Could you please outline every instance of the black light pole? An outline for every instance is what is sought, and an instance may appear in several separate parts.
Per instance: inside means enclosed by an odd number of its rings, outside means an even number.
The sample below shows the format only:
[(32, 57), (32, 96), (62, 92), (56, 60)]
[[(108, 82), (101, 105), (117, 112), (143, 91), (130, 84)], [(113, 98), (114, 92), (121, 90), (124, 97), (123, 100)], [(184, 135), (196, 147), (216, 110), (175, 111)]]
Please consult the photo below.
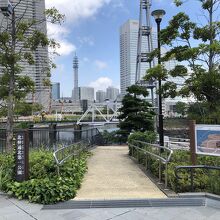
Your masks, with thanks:
[[(157, 24), (157, 29), (158, 47), (158, 63), (160, 66), (161, 62), (161, 49), (160, 32), (160, 24), (162, 20), (163, 16), (167, 13), (163, 10), (156, 10), (152, 12), (152, 16), (154, 17)], [(164, 146), (164, 139), (163, 124), (163, 120), (162, 103), (161, 85), (161, 79), (158, 80), (159, 96), (159, 115), (159, 142), (160, 146)]]

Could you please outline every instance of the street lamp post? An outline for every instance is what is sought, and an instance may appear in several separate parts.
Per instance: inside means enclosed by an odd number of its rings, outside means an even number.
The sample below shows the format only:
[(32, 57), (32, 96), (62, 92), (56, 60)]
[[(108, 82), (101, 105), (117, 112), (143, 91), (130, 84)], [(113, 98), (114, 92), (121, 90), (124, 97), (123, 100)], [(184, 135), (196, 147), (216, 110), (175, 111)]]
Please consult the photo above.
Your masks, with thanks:
[[(163, 10), (156, 10), (152, 12), (152, 16), (154, 17), (157, 24), (157, 29), (158, 47), (158, 63), (160, 66), (161, 62), (161, 49), (160, 32), (160, 26), (163, 16), (167, 13)], [(160, 146), (164, 146), (163, 121), (162, 103), (161, 85), (161, 79), (158, 80), (159, 96), (159, 101), (158, 105), (159, 109), (159, 142)]]

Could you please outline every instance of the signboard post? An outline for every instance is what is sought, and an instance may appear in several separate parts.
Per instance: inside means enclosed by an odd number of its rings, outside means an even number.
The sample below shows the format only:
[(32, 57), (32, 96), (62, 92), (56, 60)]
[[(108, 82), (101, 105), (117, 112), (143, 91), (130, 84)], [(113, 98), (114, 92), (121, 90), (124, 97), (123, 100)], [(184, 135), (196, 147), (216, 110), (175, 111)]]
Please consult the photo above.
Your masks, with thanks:
[(192, 165), (196, 165), (196, 150), (195, 135), (195, 126), (196, 122), (193, 120), (191, 120), (189, 125), (190, 141), (190, 147), (191, 161)]
[(20, 131), (16, 133), (15, 141), (16, 151), (15, 157), (16, 161), (15, 172), (15, 180), (18, 182), (22, 182), (28, 180), (29, 172), (29, 152), (28, 139), (28, 135), (27, 131)]

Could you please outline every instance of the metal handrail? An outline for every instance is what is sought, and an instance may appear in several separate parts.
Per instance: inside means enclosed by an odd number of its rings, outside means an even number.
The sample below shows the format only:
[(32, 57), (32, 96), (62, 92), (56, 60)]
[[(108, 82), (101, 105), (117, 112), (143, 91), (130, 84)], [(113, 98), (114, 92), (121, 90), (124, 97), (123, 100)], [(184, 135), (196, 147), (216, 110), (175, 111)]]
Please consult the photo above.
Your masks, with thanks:
[(190, 178), (191, 184), (190, 188), (191, 186), (191, 191), (194, 192), (194, 174), (193, 170), (196, 169), (200, 169), (215, 170), (220, 170), (220, 167), (216, 166), (200, 165), (192, 165), (190, 166), (176, 166), (175, 169), (175, 175), (177, 182), (180, 178), (181, 179), (184, 177), (180, 177), (178, 174), (179, 171), (183, 169), (188, 170), (190, 170)]
[[(55, 160), (57, 164), (58, 165), (62, 165), (69, 157), (78, 155), (79, 153), (85, 149), (83, 146), (83, 150), (82, 148), (80, 152), (78, 148), (76, 151), (75, 147), (80, 144), (82, 144), (82, 140), (81, 142), (78, 142), (74, 144), (67, 146), (65, 146), (55, 151), (54, 151), (53, 155)], [(58, 153), (62, 152), (67, 149), (69, 148), (71, 148), (69, 149), (73, 148), (73, 152), (68, 154), (68, 155), (61, 160), (58, 159)]]
[(159, 155), (158, 155), (146, 150), (147, 149), (143, 149), (132, 144), (131, 145), (135, 148), (142, 151), (147, 154), (151, 156), (153, 156), (160, 160), (161, 160), (162, 163), (166, 164), (170, 162), (171, 157), (173, 153), (173, 150), (167, 147), (164, 147), (157, 144), (154, 144), (141, 141), (135, 140), (132, 141), (134, 142), (144, 144), (148, 146), (150, 146), (155, 147), (160, 149), (169, 151), (169, 155), (168, 155), (167, 159), (164, 158)]
[[(75, 143), (74, 144), (63, 147), (55, 151), (54, 150), (53, 156), (57, 165), (57, 172), (59, 176), (60, 174), (60, 166), (68, 159), (73, 156), (77, 156), (86, 149), (90, 146), (91, 146), (90, 140), (88, 138), (88, 142), (86, 146), (83, 145), (83, 146), (77, 149), (76, 148), (77, 145), (80, 145), (86, 142), (84, 141), (82, 141)], [(58, 153), (60, 153), (60, 151), (63, 155), (64, 154), (63, 152), (67, 149), (70, 148), (70, 152), (68, 152), (68, 155), (63, 157), (62, 160), (59, 160), (58, 157)]]
[[(167, 147), (161, 146), (157, 144), (148, 143), (141, 141), (136, 140), (132, 140), (133, 143), (129, 143), (129, 146), (132, 147), (132, 157), (133, 155), (133, 148), (144, 153), (144, 155), (150, 156), (154, 157), (159, 160), (159, 182), (161, 182), (162, 176), (162, 172), (161, 163), (165, 164), (165, 189), (167, 189), (168, 183), (168, 164), (170, 161), (171, 157), (173, 153), (173, 150)], [(160, 149), (160, 155), (154, 153), (147, 150), (134, 145), (136, 143), (138, 143), (153, 147)], [(161, 150), (165, 150), (169, 152), (169, 155), (165, 158), (161, 156)], [(146, 158), (146, 167), (147, 165), (147, 156)]]

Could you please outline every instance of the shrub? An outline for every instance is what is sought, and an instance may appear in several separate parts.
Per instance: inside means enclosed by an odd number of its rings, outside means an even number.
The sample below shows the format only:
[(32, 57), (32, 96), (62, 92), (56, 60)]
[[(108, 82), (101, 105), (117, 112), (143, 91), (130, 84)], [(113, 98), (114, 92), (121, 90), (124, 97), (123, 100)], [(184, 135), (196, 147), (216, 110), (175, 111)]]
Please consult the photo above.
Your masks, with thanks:
[[(30, 169), (30, 180), (20, 183), (13, 180), (13, 167), (14, 161), (13, 156), (9, 155), (0, 155), (0, 189), (14, 196), (19, 199), (26, 199), (32, 202), (46, 204), (51, 204), (70, 199), (74, 197), (81, 184), (84, 175), (87, 169), (87, 165), (86, 160), (89, 154), (85, 152), (80, 154), (77, 158), (73, 158), (66, 161), (60, 168), (60, 176), (57, 175), (57, 169), (56, 164), (53, 157), (52, 152), (44, 150), (34, 151), (30, 152), (30, 157), (29, 161)], [(3, 175), (1, 177), (1, 170)]]
[[(168, 183), (171, 189), (176, 192), (191, 192), (190, 178), (190, 174), (189, 170), (182, 169), (179, 175), (182, 179), (177, 180), (175, 174), (175, 167), (180, 166), (186, 166), (191, 165), (190, 160), (190, 153), (186, 151), (179, 150), (175, 150), (168, 165)], [(220, 195), (220, 170), (216, 170), (194, 169), (194, 189), (199, 192), (207, 192), (214, 193)], [(201, 165), (220, 166), (220, 157), (206, 156), (198, 155), (197, 160), (197, 165)], [(148, 156), (148, 168), (155, 177), (158, 177), (159, 163), (157, 159), (152, 157)], [(139, 163), (146, 165), (146, 155), (142, 152), (133, 150), (133, 156), (137, 158)], [(156, 153), (156, 150), (146, 145), (142, 145), (147, 151)], [(164, 181), (165, 175), (165, 167), (166, 166), (162, 165), (162, 169), (163, 173), (162, 178)], [(161, 154), (165, 157), (166, 151)]]
[(7, 184), (14, 180), (12, 178), (14, 170), (14, 159), (13, 155), (4, 154), (0, 154), (0, 189), (1, 191), (5, 191), (7, 188)]
[(105, 144), (119, 144), (126, 143), (127, 140), (123, 138), (123, 136), (120, 132), (120, 130), (110, 132), (106, 130), (105, 129), (102, 133), (102, 136), (104, 140)]
[[(131, 144), (135, 141), (135, 140), (144, 142), (149, 143), (155, 143), (157, 136), (158, 135), (154, 132), (150, 131), (141, 132), (139, 131), (137, 132), (131, 133), (128, 138), (128, 143)], [(146, 146), (146, 144), (136, 143), (135, 142), (135, 146), (137, 146), (141, 148), (143, 148), (143, 146), (146, 150), (150, 151), (152, 150), (151, 148)], [(129, 155), (131, 155), (132, 151), (131, 147), (129, 147)], [(133, 154), (136, 154), (136, 150), (134, 148), (133, 150)], [(145, 157), (143, 154), (142, 157), (138, 158), (140, 159), (141, 162), (144, 156)]]
[(134, 140), (142, 141), (148, 143), (154, 143), (156, 141), (157, 135), (155, 132), (149, 131), (142, 132), (138, 131), (138, 132), (131, 133), (128, 138), (128, 142), (130, 143)]

